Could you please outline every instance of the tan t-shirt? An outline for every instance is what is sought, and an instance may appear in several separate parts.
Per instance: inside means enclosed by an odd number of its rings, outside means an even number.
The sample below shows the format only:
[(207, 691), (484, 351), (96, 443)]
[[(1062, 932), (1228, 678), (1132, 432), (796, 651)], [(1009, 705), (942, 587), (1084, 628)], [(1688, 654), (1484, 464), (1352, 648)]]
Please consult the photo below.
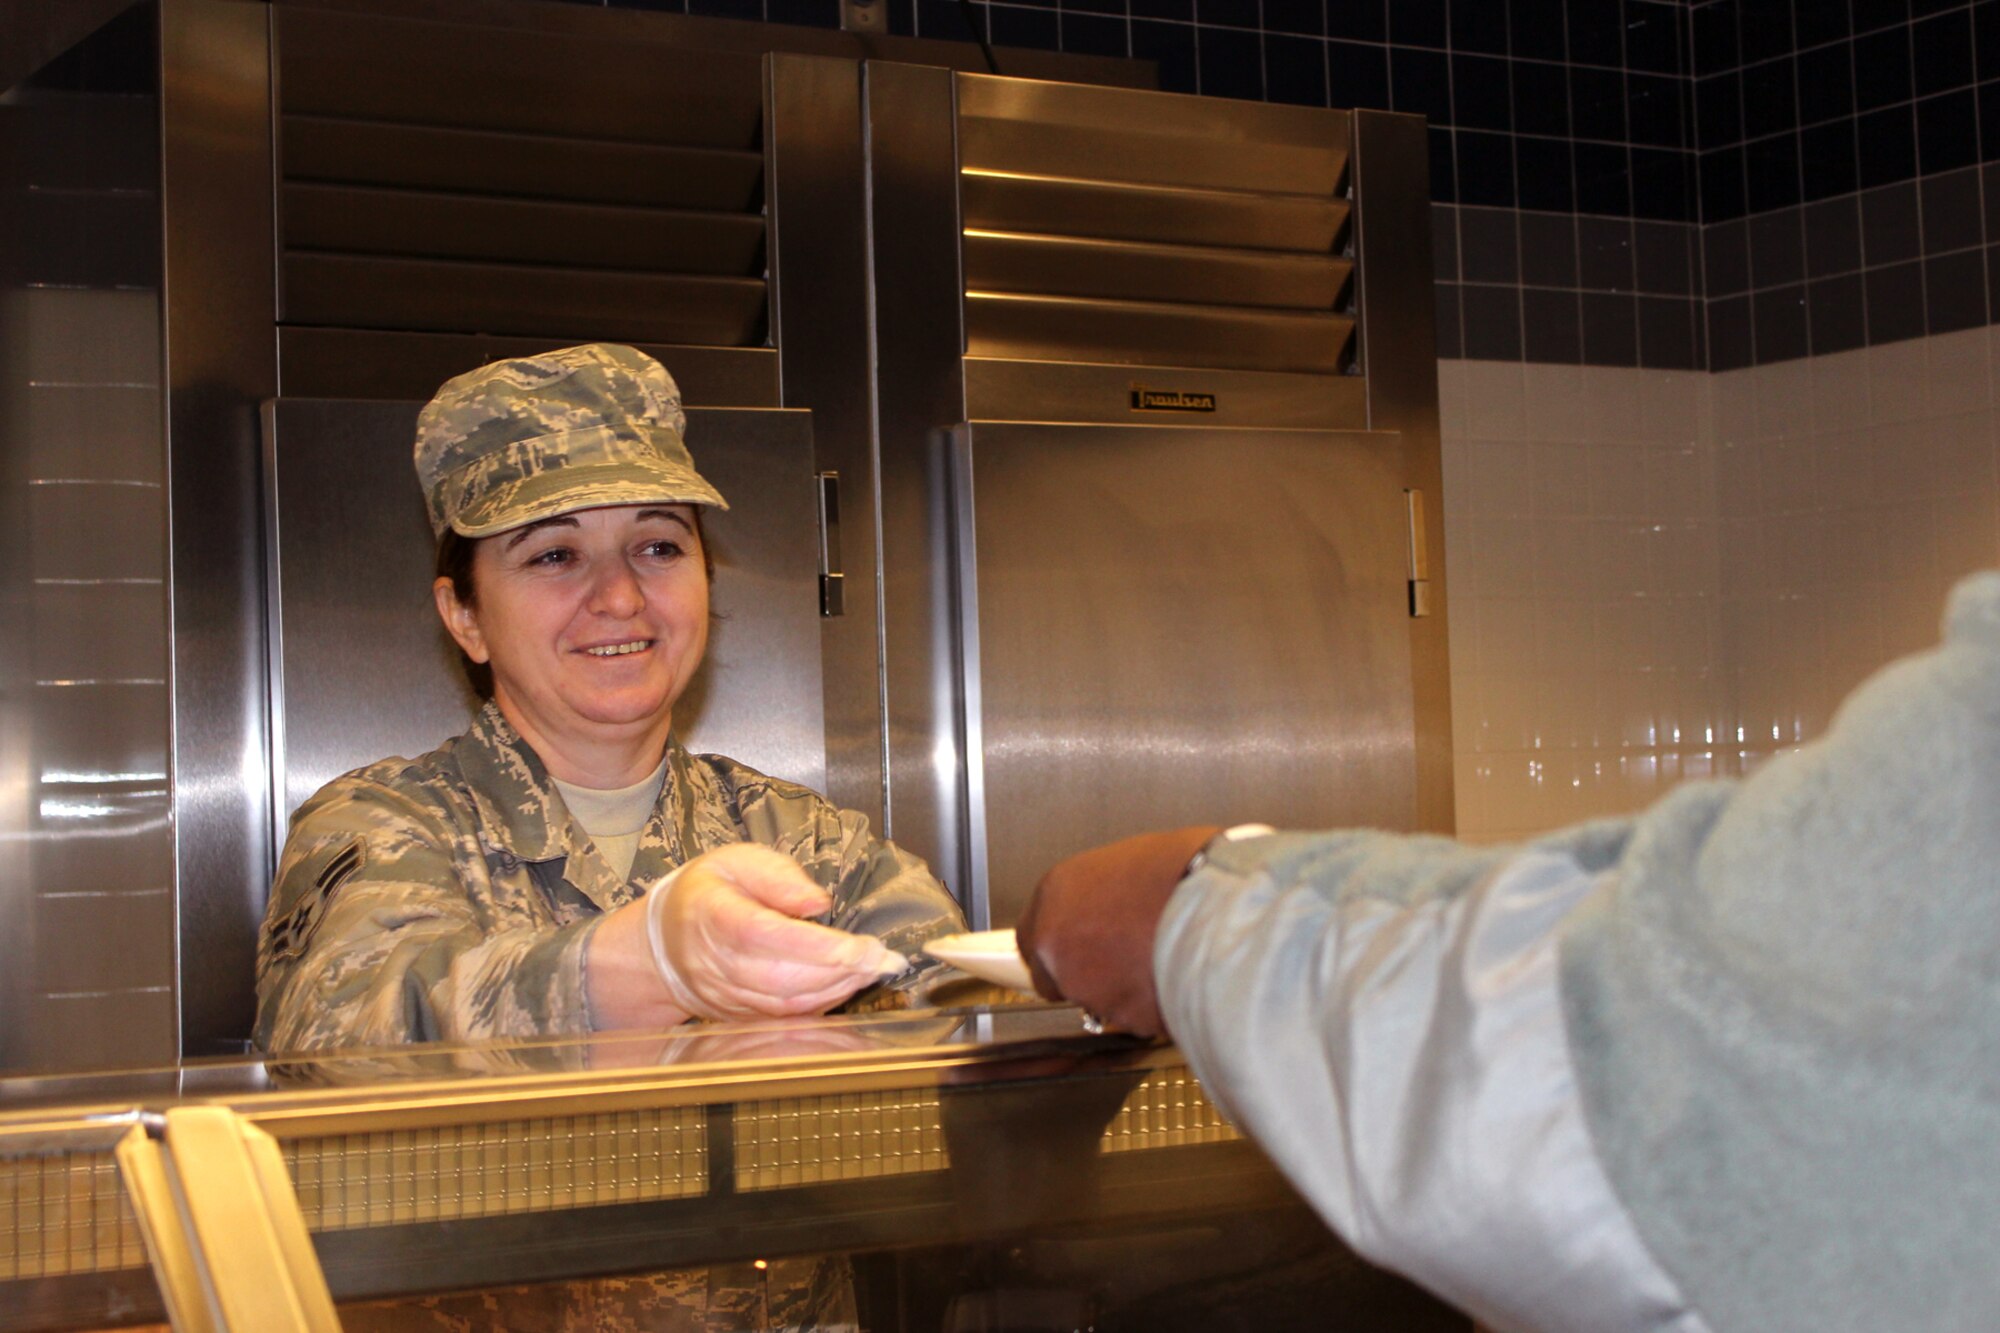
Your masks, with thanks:
[(664, 755), (658, 767), (638, 783), (621, 789), (604, 790), (581, 787), (550, 777), (568, 810), (621, 881), (628, 878), (638, 849), (639, 839), (659, 799), (665, 783), (667, 761)]

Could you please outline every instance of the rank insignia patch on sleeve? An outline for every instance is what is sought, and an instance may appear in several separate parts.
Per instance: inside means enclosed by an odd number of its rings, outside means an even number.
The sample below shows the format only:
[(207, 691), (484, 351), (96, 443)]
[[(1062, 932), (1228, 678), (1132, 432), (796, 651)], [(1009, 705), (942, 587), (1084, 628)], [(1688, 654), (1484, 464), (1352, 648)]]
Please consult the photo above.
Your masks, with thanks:
[(361, 842), (355, 841), (344, 847), (321, 867), (311, 886), (290, 909), (270, 926), (270, 944), (273, 957), (294, 958), (303, 954), (325, 913), (325, 908), (339, 887), (353, 876), (363, 865), (363, 848)]

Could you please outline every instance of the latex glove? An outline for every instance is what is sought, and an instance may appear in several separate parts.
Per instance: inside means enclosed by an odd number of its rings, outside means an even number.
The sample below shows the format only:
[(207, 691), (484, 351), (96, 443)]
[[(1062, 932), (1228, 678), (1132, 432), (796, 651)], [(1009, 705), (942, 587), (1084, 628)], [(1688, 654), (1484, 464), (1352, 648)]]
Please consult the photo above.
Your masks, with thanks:
[(1212, 825), (1141, 835), (1078, 854), (1058, 863), (1042, 878), (1016, 927), (1018, 947), (1042, 996), (1077, 1003), (1109, 1025), (1150, 1037), (1163, 1030), (1152, 966), (1153, 943), (1164, 909), (1192, 857), (1219, 831)]
[(740, 843), (698, 857), (655, 885), (647, 895), (605, 916), (592, 933), (584, 962), (591, 1024), (598, 1030), (669, 1027), (693, 1017), (744, 1017), (822, 1013), (869, 983), (907, 969), (907, 960), (871, 937), (853, 935), (797, 918), (829, 911), (832, 900), (792, 860), (764, 846)]
[(801, 919), (830, 911), (833, 899), (785, 855), (757, 844), (737, 844), (697, 857), (649, 892), (647, 899), (649, 950), (673, 1005), (698, 1018), (740, 1018), (824, 1013), (866, 986), (908, 969), (908, 960), (872, 936), (856, 935)]

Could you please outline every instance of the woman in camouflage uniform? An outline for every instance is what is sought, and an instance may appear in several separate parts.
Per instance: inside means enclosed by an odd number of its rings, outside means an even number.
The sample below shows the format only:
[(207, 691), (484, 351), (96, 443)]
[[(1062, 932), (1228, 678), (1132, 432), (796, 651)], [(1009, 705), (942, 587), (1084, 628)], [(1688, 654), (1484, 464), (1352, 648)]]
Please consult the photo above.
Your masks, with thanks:
[(821, 1013), (880, 980), (906, 974), (909, 950), (964, 925), (957, 906), (919, 860), (870, 835), (865, 817), (721, 756), (689, 754), (672, 735), (672, 707), (699, 665), (707, 640), (709, 569), (698, 510), (727, 504), (691, 464), (677, 388), (659, 363), (627, 347), (594, 345), (496, 363), (447, 382), (420, 417), (415, 461), (440, 546), (437, 609), (468, 658), (491, 669), (494, 695), (468, 732), (418, 760), (392, 758), (335, 779), (297, 811), (269, 904), (259, 952), (257, 1042), (266, 1051), (566, 1034), (712, 1018)]

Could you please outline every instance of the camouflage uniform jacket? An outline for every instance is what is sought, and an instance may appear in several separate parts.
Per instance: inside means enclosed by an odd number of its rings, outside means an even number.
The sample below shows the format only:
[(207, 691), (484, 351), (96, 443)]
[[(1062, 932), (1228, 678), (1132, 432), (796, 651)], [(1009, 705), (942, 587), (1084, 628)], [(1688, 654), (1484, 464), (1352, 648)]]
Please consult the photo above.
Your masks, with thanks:
[(259, 947), (257, 1045), (269, 1051), (585, 1033), (593, 1027), (585, 999), (584, 964), (587, 940), (605, 914), (641, 896), (653, 881), (701, 853), (749, 840), (786, 852), (835, 898), (827, 924), (877, 937), (909, 954), (926, 939), (965, 928), (959, 908), (919, 859), (871, 835), (865, 816), (838, 808), (805, 787), (770, 777), (723, 756), (693, 755), (670, 739), (665, 784), (625, 882), (618, 879), (565, 808), (540, 759), (491, 703), (468, 732), (418, 760), (388, 759), (333, 780), (297, 811), (271, 896)]

